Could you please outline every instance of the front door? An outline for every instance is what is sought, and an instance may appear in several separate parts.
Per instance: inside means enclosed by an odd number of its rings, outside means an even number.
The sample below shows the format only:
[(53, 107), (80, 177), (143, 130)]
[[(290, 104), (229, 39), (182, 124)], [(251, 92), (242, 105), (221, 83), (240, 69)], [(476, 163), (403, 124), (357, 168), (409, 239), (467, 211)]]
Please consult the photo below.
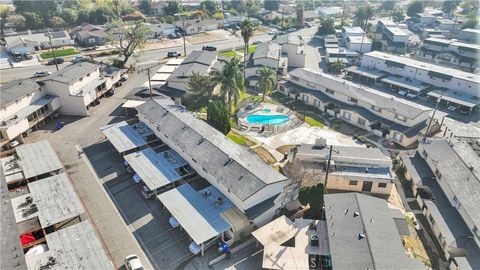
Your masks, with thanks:
[(362, 192), (371, 192), (372, 186), (372, 182), (370, 181), (364, 181), (363, 184), (362, 188)]

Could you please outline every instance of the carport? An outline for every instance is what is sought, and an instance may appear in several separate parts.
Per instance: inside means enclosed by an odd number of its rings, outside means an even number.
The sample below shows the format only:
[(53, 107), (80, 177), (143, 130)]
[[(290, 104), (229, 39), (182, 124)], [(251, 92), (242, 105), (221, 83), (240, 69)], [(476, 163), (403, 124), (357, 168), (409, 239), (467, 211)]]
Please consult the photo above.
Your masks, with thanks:
[(158, 153), (151, 148), (148, 148), (141, 151), (129, 154), (124, 157), (127, 162), (135, 172), (142, 180), (149, 189), (154, 192), (154, 195), (158, 195), (159, 190), (163, 188), (174, 187), (176, 181), (181, 180), (188, 170), (177, 170), (188, 165), (186, 161), (173, 150), (169, 150)]
[(141, 122), (131, 125), (129, 125), (126, 121), (122, 121), (117, 123), (105, 126), (101, 128), (102, 132), (119, 153), (122, 155), (126, 154), (131, 151), (140, 149), (146, 145), (150, 136), (152, 139), (156, 138), (153, 131)]
[(157, 196), (157, 197), (179, 223), (195, 243), (201, 247), (201, 252), (203, 257), (205, 248), (204, 243), (208, 240), (221, 235), (224, 241), (224, 232), (230, 229), (231, 225), (222, 217), (222, 213), (234, 207), (233, 203), (226, 198), (223, 194), (214, 187), (210, 186), (202, 190), (196, 191), (188, 184), (183, 185), (168, 191)]
[(440, 90), (435, 90), (428, 93), (428, 96), (436, 99), (440, 98), (446, 102), (447, 109), (453, 104), (457, 106), (452, 107), (459, 107), (454, 110), (461, 109), (461, 108), (466, 109), (470, 113), (480, 104), (480, 100), (476, 97), (463, 92), (459, 92), (448, 90), (444, 91)]

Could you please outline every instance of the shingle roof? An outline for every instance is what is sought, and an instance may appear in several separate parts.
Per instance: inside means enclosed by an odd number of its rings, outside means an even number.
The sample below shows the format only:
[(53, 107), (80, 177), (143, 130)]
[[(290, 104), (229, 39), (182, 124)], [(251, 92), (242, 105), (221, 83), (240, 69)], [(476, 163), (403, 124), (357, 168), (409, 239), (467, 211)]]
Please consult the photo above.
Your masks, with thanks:
[(36, 81), (32, 79), (22, 79), (20, 80), (16, 80), (9, 82), (5, 84), (0, 87), (0, 107), (4, 107), (40, 89), (40, 85)]
[(202, 167), (205, 172), (213, 176), (218, 183), (239, 199), (244, 201), (267, 185), (288, 180), (288, 179), (263, 162), (258, 156), (230, 140), (221, 133), (205, 122), (196, 118), (183, 107), (175, 104), (170, 99), (154, 99), (138, 107), (138, 112), (154, 125), (160, 133), (166, 135), (178, 149), (182, 149), (178, 153), (186, 159), (194, 159), (198, 165)]
[(407, 269), (411, 270), (416, 269), (426, 269), (422, 262), (419, 260), (408, 258), (390, 211), (385, 200), (358, 193), (340, 193), (338, 194), (326, 194), (324, 198), (328, 233), (333, 269)]
[(253, 59), (265, 58), (278, 59), (280, 55), (280, 51), (281, 49), (280, 45), (277, 44), (272, 42), (265, 42), (267, 43), (262, 43), (258, 45), (257, 45), (255, 53), (253, 55)]
[[(374, 164), (383, 166), (390, 163), (391, 159), (383, 153), (380, 149), (376, 148), (355, 147), (347, 146), (335, 146), (334, 149), (335, 150), (332, 154), (332, 160), (335, 160), (335, 162), (349, 162), (353, 161), (358, 164), (364, 163), (365, 164)], [(321, 159), (325, 160), (328, 159), (329, 147), (325, 147), (321, 149), (317, 148), (312, 144), (303, 144), (297, 147), (297, 154), (303, 154), (309, 156), (313, 159)]]
[(182, 63), (182, 65), (186, 64), (195, 63), (211, 66), (215, 60), (217, 56), (217, 55), (215, 51), (201, 51), (195, 50), (197, 51), (192, 51), (185, 59)]
[(81, 77), (83, 77), (97, 69), (99, 69), (99, 65), (87, 62), (81, 62), (73, 65), (69, 65), (50, 75), (41, 80), (42, 81), (52, 80), (61, 82), (66, 83), (71, 83), (78, 80)]

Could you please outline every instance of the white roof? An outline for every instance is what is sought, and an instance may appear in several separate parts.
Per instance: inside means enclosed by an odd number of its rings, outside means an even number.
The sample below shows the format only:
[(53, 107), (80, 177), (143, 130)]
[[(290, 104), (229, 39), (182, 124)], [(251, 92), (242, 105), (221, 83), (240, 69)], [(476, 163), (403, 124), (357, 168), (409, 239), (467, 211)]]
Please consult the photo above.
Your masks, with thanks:
[(480, 104), (480, 100), (477, 98), (473, 96), (466, 93), (459, 92), (448, 90), (443, 93), (443, 96), (441, 90), (434, 90), (428, 93), (426, 95), (437, 98), (443, 97), (440, 99), (445, 100), (464, 106), (471, 108), (472, 108)]
[(136, 124), (131, 126), (127, 122), (124, 121), (108, 125), (101, 128), (100, 129), (117, 151), (121, 153), (134, 149), (141, 147), (147, 144), (145, 138), (153, 133), (144, 123), (140, 122)]
[(37, 176), (54, 171), (59, 170), (63, 168), (63, 166), (55, 152), (47, 140), (44, 140), (33, 143), (20, 145), (16, 147), (16, 152), (19, 158), (18, 161), (23, 171), (25, 178), (29, 178)]
[[(145, 101), (133, 100), (127, 100), (122, 106), (122, 107), (127, 108), (134, 108), (145, 103)], [(148, 82), (147, 83), (148, 85)]]
[(167, 81), (167, 80), (171, 75), (171, 73), (157, 73), (151, 77), (151, 81), (155, 81), (155, 83), (158, 81), (163, 81), (163, 82)]
[[(198, 245), (224, 232), (229, 229), (231, 225), (222, 217), (222, 213), (234, 207), (233, 203), (231, 202), (219, 191), (215, 187), (211, 186), (197, 192), (188, 184), (184, 184), (176, 188), (163, 193), (157, 196), (160, 201), (177, 220), (181, 226)], [(224, 204), (217, 205), (215, 201), (220, 197)], [(208, 196), (204, 195), (207, 189), (211, 193)]]
[[(172, 73), (177, 67), (177, 65), (163, 65), (163, 66), (159, 68), (156, 72), (157, 73)], [(184, 59), (179, 59), (182, 60), (181, 62), (183, 62), (183, 60)]]
[(177, 66), (181, 64), (184, 60), (183, 58), (174, 58), (176, 59), (171, 59), (165, 64), (168, 65), (173, 66)]
[(365, 35), (361, 36), (348, 36), (348, 38), (350, 41), (350, 43), (362, 43), (367, 44), (372, 43), (369, 38)]

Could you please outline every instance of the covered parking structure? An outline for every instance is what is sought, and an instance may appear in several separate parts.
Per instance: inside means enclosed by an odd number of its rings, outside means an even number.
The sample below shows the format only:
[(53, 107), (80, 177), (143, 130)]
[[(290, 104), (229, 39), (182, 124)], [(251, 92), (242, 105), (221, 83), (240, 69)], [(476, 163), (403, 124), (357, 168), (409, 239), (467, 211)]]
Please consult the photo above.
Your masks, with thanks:
[(348, 67), (347, 74), (348, 76), (360, 82), (366, 83), (369, 84), (375, 84), (380, 82), (380, 80), (388, 76), (388, 73), (386, 72), (364, 68), (362, 67), (353, 66), (349, 68)]
[(392, 90), (397, 91), (402, 95), (407, 95), (410, 93), (416, 95), (425, 91), (429, 89), (432, 85), (419, 81), (413, 81), (407, 78), (397, 75), (392, 75), (385, 77), (380, 80), (383, 84), (385, 86)]
[(116, 123), (105, 126), (101, 128), (102, 132), (110, 142), (121, 155), (125, 155), (133, 151), (141, 149), (147, 145), (149, 141), (152, 141), (156, 139), (156, 137), (151, 129), (147, 127), (144, 123), (140, 122), (130, 125), (125, 121), (120, 122)]
[(225, 232), (231, 229), (231, 224), (226, 220), (222, 214), (235, 207), (233, 203), (224, 196), (219, 190), (212, 186), (196, 191), (187, 183), (176, 188), (163, 193), (157, 196), (157, 197), (173, 216), (196, 244), (200, 246), (202, 255), (207, 247), (204, 243), (213, 238), (220, 236), (225, 242)]
[(156, 196), (163, 190), (174, 187), (180, 183), (176, 182), (180, 180), (185, 176), (189, 175), (194, 172), (183, 158), (174, 151), (170, 149), (162, 152), (157, 153), (152, 148), (148, 148), (141, 151), (129, 154), (124, 157), (128, 164), (151, 191), (153, 191)]
[(445, 101), (446, 105), (449, 110), (457, 110), (461, 113), (468, 114), (472, 113), (478, 106), (480, 103), (480, 97), (471, 95), (468, 94), (450, 90), (443, 90), (439, 89), (430, 92), (426, 95), (436, 100), (441, 99), (441, 101)]

